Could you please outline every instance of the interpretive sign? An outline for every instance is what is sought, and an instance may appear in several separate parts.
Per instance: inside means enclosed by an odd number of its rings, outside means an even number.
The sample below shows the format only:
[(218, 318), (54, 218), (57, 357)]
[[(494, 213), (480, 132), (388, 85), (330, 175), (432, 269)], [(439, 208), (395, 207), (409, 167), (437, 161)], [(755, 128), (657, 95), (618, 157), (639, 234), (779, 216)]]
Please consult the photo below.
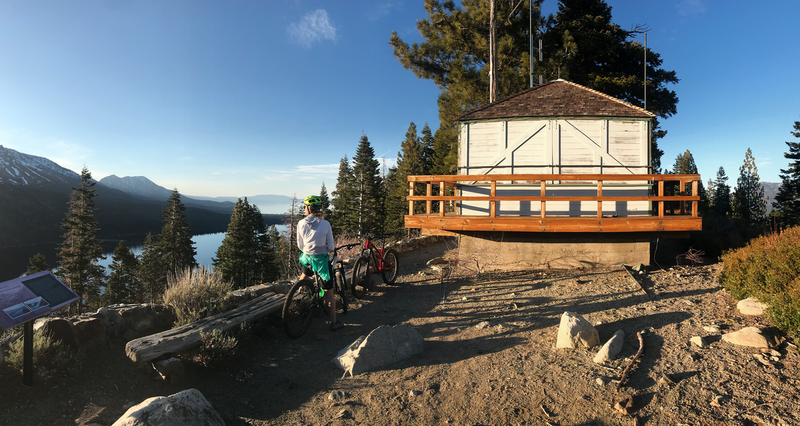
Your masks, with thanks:
[(60, 308), (78, 299), (78, 295), (70, 289), (49, 271), (40, 272), (0, 283), (0, 327), (8, 329), (48, 313), (53, 310)]

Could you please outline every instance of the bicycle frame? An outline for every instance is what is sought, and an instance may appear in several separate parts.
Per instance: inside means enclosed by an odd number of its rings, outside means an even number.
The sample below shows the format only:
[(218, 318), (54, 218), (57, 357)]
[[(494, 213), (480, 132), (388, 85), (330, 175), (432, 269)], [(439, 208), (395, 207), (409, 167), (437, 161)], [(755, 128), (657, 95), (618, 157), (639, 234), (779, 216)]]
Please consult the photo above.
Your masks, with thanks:
[(392, 269), (394, 265), (389, 264), (384, 257), (385, 247), (377, 248), (369, 237), (365, 237), (365, 243), (360, 256), (368, 256), (373, 267), (375, 267), (375, 272), (384, 272)]

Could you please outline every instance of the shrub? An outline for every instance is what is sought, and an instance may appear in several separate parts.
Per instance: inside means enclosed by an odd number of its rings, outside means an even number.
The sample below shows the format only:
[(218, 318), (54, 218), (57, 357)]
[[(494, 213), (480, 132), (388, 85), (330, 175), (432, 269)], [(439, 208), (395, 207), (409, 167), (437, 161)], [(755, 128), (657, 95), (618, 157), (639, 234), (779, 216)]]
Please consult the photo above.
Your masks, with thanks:
[(221, 273), (201, 267), (197, 269), (188, 268), (178, 273), (168, 277), (167, 289), (163, 297), (164, 304), (170, 305), (175, 309), (176, 319), (175, 327), (191, 323), (200, 319), (224, 312), (232, 308), (233, 304), (231, 297), (232, 285), (231, 281), (223, 281)]
[[(70, 350), (68, 346), (59, 340), (53, 340), (48, 334), (38, 333), (33, 334), (33, 353), (34, 379), (44, 381), (48, 380), (58, 373), (63, 372), (71, 373), (79, 369), (80, 365), (77, 354)], [(24, 338), (20, 338), (10, 346), (7, 362), (16, 370), (23, 371), (24, 361)]]
[(193, 361), (207, 368), (213, 367), (217, 365), (222, 361), (235, 355), (239, 345), (238, 339), (233, 335), (224, 333), (219, 330), (214, 330), (210, 333), (200, 333), (202, 344), (193, 357)]
[(719, 278), (722, 285), (737, 299), (754, 297), (770, 305), (766, 315), (778, 328), (795, 336), (800, 335), (800, 277), (800, 227), (794, 227), (775, 234), (771, 234), (754, 239), (743, 248), (726, 253), (722, 257), (723, 266)]

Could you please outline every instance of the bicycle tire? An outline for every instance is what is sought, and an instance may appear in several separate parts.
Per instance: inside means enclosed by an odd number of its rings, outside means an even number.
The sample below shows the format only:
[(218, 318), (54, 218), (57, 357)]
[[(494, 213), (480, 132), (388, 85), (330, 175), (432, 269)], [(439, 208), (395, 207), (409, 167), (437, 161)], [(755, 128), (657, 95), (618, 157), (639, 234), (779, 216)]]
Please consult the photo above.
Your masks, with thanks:
[(395, 283), (397, 276), (398, 265), (397, 256), (397, 252), (392, 249), (388, 249), (383, 254), (384, 261), (382, 261), (381, 273), (384, 283), (391, 285)]
[(290, 289), (286, 296), (285, 302), (282, 311), (282, 317), (284, 330), (289, 337), (296, 338), (304, 334), (310, 326), (311, 322), (319, 309), (318, 296), (316, 293), (315, 287), (310, 280), (302, 280), (295, 283)]
[(363, 298), (366, 292), (369, 291), (369, 285), (368, 281), (369, 277), (369, 262), (367, 257), (360, 257), (356, 262), (352, 270), (351, 291), (354, 297), (358, 299)]
[(337, 301), (337, 309), (341, 309), (344, 314), (347, 314), (348, 310), (348, 303), (346, 293), (346, 280), (343, 271), (341, 267), (337, 267), (334, 271), (335, 283), (335, 290), (338, 297), (336, 303)]

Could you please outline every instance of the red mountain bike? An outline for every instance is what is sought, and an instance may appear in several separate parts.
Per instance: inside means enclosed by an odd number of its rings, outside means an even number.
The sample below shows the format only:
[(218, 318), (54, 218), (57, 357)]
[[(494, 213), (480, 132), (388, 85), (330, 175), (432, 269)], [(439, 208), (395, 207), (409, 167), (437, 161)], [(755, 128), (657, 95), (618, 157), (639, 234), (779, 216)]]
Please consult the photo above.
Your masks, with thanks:
[[(398, 265), (397, 252), (392, 249), (378, 248), (374, 245), (369, 237), (366, 237), (364, 246), (358, 259), (353, 268), (351, 284), (351, 291), (354, 297), (361, 299), (367, 291), (371, 290), (372, 286), (370, 275), (372, 273), (380, 272), (384, 283), (389, 284), (394, 284), (397, 276)], [(385, 238), (382, 238), (383, 244), (385, 247)]]

